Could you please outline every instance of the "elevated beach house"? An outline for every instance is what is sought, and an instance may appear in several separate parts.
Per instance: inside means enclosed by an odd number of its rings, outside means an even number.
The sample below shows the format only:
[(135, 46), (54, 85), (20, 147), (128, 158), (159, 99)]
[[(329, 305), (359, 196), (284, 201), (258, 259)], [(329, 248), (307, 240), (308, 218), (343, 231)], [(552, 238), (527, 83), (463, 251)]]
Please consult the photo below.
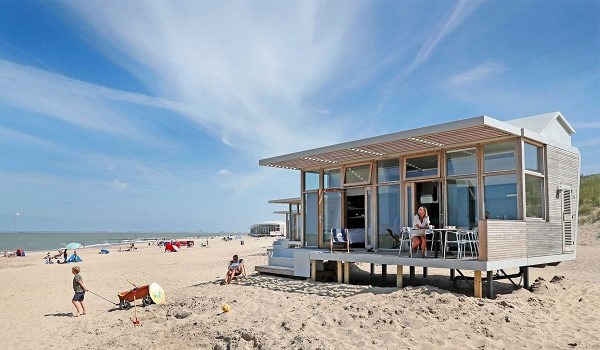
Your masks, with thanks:
[[(580, 172), (580, 152), (571, 145), (571, 136), (575, 131), (559, 111), (546, 114), (505, 121), (482, 116), (338, 144), (260, 160), (259, 165), (300, 171), (299, 241), (289, 247), (281, 243), (271, 251), (269, 264), (256, 269), (260, 271), (315, 278), (326, 261), (335, 261), (338, 280), (348, 282), (350, 278), (348, 264), (358, 262), (383, 265), (385, 275), (387, 265), (397, 265), (397, 286), (402, 286), (403, 267), (409, 267), (412, 278), (416, 267), (422, 267), (425, 275), (428, 267), (447, 268), (453, 278), (456, 272), (471, 270), (475, 286), (474, 295), (481, 296), (486, 288), (488, 297), (493, 297), (494, 271), (517, 268), (528, 286), (528, 267), (575, 259), (576, 253), (578, 196)], [(433, 229), (428, 231), (428, 256), (412, 254), (408, 236), (414, 215), (420, 205), (427, 209)], [(332, 250), (332, 231), (340, 239), (349, 241), (350, 250)]]

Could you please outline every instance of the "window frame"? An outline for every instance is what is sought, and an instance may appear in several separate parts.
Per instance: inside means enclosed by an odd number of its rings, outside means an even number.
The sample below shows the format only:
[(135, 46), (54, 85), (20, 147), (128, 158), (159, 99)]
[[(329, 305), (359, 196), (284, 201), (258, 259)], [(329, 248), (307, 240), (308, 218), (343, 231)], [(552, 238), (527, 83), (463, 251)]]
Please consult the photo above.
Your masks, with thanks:
[[(547, 175), (547, 161), (546, 157), (547, 153), (545, 145), (529, 140), (521, 139), (522, 157), (522, 172), (523, 194), (522, 198), (523, 204), (523, 216), (525, 220), (534, 221), (547, 221), (548, 217), (548, 210)], [(533, 176), (541, 179), (542, 189), (541, 188), (542, 200), (541, 202), (542, 206), (542, 217), (531, 217), (527, 216), (527, 184), (526, 177), (529, 176)], [(526, 170), (525, 147), (526, 143), (539, 148), (539, 160), (538, 158), (540, 172), (530, 170)]]
[[(437, 179), (441, 178), (442, 173), (441, 164), (440, 165), (441, 159), (441, 151), (436, 151), (434, 152), (430, 152), (418, 154), (414, 154), (406, 155), (402, 158), (402, 166), (401, 181), (413, 181), (427, 179)], [(410, 177), (408, 175), (407, 164), (409, 159), (424, 157), (433, 155), (437, 156), (437, 175), (430, 175)]]

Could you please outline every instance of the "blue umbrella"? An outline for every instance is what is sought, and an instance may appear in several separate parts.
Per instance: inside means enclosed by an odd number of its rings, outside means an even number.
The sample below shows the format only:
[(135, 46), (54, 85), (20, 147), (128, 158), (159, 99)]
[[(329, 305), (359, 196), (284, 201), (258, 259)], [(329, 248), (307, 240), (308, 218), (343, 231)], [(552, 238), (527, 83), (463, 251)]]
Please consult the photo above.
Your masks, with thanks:
[(81, 244), (79, 243), (73, 242), (68, 244), (67, 245), (66, 243), (65, 248), (70, 250), (77, 249), (81, 247)]

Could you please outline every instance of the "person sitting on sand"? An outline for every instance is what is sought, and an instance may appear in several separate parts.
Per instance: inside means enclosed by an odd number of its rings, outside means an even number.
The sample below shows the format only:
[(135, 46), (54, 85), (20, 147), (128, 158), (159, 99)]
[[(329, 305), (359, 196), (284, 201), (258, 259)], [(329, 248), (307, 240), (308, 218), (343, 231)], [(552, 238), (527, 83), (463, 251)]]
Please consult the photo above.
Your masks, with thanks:
[(243, 259), (238, 259), (238, 255), (234, 255), (233, 258), (234, 259), (229, 262), (228, 270), (224, 281), (225, 284), (229, 284), (235, 275), (236, 276), (242, 274), (245, 278), (246, 274), (245, 267), (243, 263)]

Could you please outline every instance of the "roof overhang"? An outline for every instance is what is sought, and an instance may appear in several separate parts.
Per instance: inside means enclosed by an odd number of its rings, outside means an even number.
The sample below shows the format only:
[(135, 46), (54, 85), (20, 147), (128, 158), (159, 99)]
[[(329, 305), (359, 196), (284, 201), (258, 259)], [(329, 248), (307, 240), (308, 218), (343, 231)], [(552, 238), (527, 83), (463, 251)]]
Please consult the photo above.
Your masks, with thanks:
[(521, 129), (517, 127), (486, 116), (480, 116), (467, 119), (424, 127), (400, 132), (363, 139), (284, 155), (260, 160), (258, 165), (298, 170), (303, 170), (324, 167), (330, 165), (351, 163), (395, 156), (405, 154), (425, 152), (432, 150), (451, 148), (491, 140), (517, 136), (521, 136)]
[(269, 200), (268, 203), (273, 204), (301, 204), (301, 198), (297, 197), (298, 198), (291, 198), (281, 199)]

